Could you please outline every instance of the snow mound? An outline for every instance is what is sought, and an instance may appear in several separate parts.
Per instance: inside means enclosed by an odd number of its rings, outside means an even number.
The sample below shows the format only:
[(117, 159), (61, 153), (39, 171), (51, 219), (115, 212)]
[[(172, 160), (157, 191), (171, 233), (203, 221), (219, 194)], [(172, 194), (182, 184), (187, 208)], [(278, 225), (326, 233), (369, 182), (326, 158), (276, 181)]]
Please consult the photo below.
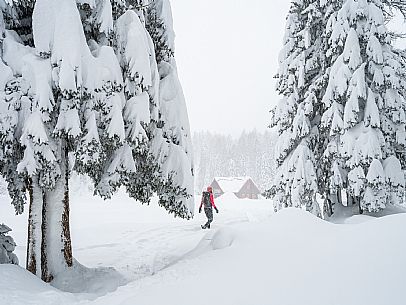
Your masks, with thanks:
[(367, 222), (373, 219), (375, 219), (374, 217), (366, 215), (356, 215), (354, 216), (353, 216), (344, 220), (344, 223), (347, 224), (359, 224)]
[(88, 268), (75, 261), (73, 267), (68, 269), (67, 271), (57, 275), (52, 282), (51, 285), (63, 291), (74, 293), (86, 293), (93, 294), (96, 296), (101, 296), (114, 291), (120, 286), (125, 285), (127, 282), (122, 275), (113, 268)]
[[(300, 304), (323, 305), (329, 304), (352, 305), (404, 305), (405, 295), (403, 287), (406, 268), (404, 257), (406, 246), (400, 242), (406, 238), (406, 215), (396, 215), (375, 219), (359, 225), (344, 225), (332, 224), (319, 219), (307, 212), (297, 209), (284, 209), (267, 220), (259, 223), (241, 223), (206, 234), (194, 250), (181, 260), (153, 276), (129, 284), (123, 292), (127, 296), (110, 294), (91, 305), (109, 305), (115, 303), (117, 297), (126, 301), (117, 303), (123, 305), (141, 304), (194, 305), (207, 305), (207, 299), (202, 297), (202, 283), (210, 283), (210, 297), (215, 304), (230, 305), (245, 305), (249, 304), (262, 305)], [(222, 249), (214, 252), (216, 244)]]
[(359, 215), (359, 210), (358, 206), (354, 205), (349, 207), (345, 207), (341, 205), (336, 205), (334, 215), (328, 219), (330, 222), (338, 224), (356, 224), (361, 223), (378, 218), (381, 218), (387, 216), (399, 214), (406, 214), (406, 208), (402, 205), (389, 205), (383, 210), (379, 212), (375, 213), (370, 213), (365, 211), (363, 215)]
[(201, 240), (197, 246), (183, 257), (183, 259), (190, 259), (195, 258), (202, 255), (207, 252), (215, 250), (219, 250), (230, 247), (233, 243), (234, 239), (234, 233), (232, 229), (228, 228), (222, 228), (215, 231), (208, 232)]
[(313, 227), (316, 224), (314, 223), (326, 225), (329, 225), (329, 223), (324, 221), (323, 220), (304, 210), (296, 208), (287, 208), (279, 211), (274, 215), (277, 216), (272, 218), (272, 224), (275, 225), (285, 226), (286, 225), (299, 224), (299, 223), (303, 226)]
[(210, 244), (212, 249), (215, 250), (223, 249), (231, 246), (234, 240), (234, 235), (232, 230), (225, 228), (224, 228), (215, 232), (213, 236)]
[(67, 293), (63, 293), (40, 280), (40, 279), (24, 269), (15, 265), (0, 265), (0, 304), (26, 305), (27, 304), (53, 305), (72, 304), (74, 301), (74, 296)]

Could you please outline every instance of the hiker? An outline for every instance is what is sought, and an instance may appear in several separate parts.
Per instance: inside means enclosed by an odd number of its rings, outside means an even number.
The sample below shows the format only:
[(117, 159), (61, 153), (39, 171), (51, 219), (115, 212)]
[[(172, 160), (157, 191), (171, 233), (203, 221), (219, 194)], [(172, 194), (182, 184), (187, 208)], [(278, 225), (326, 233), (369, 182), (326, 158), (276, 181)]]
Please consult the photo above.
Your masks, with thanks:
[(203, 205), (204, 206), (204, 210), (207, 218), (208, 220), (206, 224), (202, 225), (202, 229), (210, 229), (210, 225), (213, 220), (213, 208), (215, 209), (217, 214), (219, 212), (214, 202), (213, 190), (211, 186), (209, 186), (208, 188), (207, 186), (207, 191), (203, 192), (201, 202), (201, 204), (199, 208), (199, 213), (201, 213), (202, 209)]

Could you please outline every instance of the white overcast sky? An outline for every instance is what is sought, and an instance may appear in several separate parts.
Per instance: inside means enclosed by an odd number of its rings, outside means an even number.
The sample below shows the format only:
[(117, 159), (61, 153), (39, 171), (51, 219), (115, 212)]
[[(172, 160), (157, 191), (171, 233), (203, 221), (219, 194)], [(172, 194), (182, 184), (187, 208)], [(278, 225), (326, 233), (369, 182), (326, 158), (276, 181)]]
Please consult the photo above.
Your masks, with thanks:
[(269, 111), (279, 98), (275, 91), (275, 81), (273, 77), (277, 70), (278, 55), (282, 45), (286, 18), (290, 4), (290, 0), (171, 0), (176, 36), (176, 56), (180, 79), (182, 83), (187, 103), (192, 132), (206, 130), (224, 134), (231, 134), (236, 136), (244, 130), (265, 130), (269, 123)]
[(185, 92), (192, 131), (208, 130), (220, 133), (237, 135), (243, 130), (259, 129), (264, 131), (269, 123), (269, 112), (271, 105), (277, 98), (273, 77), (276, 72), (278, 54), (281, 47), (285, 24), (285, 20), (289, 6), (289, 0), (251, 0), (247, 1), (237, 0), (171, 0), (176, 36), (176, 56), (180, 78)]

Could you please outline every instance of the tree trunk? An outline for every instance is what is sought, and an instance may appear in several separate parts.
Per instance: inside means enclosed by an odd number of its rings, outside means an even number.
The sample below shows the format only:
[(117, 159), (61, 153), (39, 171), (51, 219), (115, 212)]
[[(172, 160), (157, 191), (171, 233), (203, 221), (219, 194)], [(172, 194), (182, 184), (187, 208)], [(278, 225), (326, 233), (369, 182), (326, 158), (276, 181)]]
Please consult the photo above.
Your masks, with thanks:
[(61, 176), (56, 183), (54, 189), (46, 191), (45, 196), (46, 208), (44, 212), (45, 219), (45, 234), (43, 238), (45, 241), (43, 251), (44, 249), (44, 262), (47, 267), (47, 273), (43, 275), (43, 280), (47, 282), (51, 281), (57, 274), (72, 266), (73, 261), (72, 254), (69, 219), (69, 191), (68, 187), (69, 173), (68, 153), (65, 145), (62, 145), (61, 156)]
[(337, 191), (337, 203), (341, 205), (342, 206), (343, 206), (342, 195), (342, 191), (340, 187)]
[(331, 217), (333, 213), (333, 204), (331, 200), (331, 195), (329, 190), (325, 195), (324, 206), (324, 210), (327, 217)]
[(347, 189), (347, 205), (348, 207), (352, 207), (354, 204), (354, 198)]
[(357, 197), (359, 212), (359, 213), (361, 216), (364, 212), (361, 205), (361, 201), (360, 197)]
[(41, 259), (42, 227), (42, 220), (43, 198), (42, 192), (38, 185), (37, 176), (29, 180), (29, 194), (30, 204), (29, 209), (28, 228), (27, 251), (26, 267), (28, 271), (40, 277), (42, 276)]
[(43, 194), (43, 198), (42, 219), (42, 224), (41, 228), (42, 232), (41, 249), (41, 268), (42, 270), (41, 275), (41, 279), (46, 282), (51, 282), (53, 278), (53, 276), (49, 273), (48, 264), (48, 254), (47, 250), (48, 242), (48, 238), (47, 234), (48, 228), (48, 224), (47, 211), (49, 210), (47, 197), (46, 195), (46, 191), (44, 191)]

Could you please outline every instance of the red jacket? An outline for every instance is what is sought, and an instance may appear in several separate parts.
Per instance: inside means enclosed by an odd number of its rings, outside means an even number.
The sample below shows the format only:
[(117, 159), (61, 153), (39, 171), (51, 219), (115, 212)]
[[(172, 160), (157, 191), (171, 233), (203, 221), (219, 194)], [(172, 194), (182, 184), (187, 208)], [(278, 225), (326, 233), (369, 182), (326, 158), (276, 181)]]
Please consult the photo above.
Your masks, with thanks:
[[(214, 202), (214, 197), (212, 192), (210, 192), (210, 200), (212, 207), (216, 209), (216, 206)], [(203, 201), (204, 197), (202, 194), (201, 204), (199, 208), (200, 209), (201, 209), (204, 203)]]

